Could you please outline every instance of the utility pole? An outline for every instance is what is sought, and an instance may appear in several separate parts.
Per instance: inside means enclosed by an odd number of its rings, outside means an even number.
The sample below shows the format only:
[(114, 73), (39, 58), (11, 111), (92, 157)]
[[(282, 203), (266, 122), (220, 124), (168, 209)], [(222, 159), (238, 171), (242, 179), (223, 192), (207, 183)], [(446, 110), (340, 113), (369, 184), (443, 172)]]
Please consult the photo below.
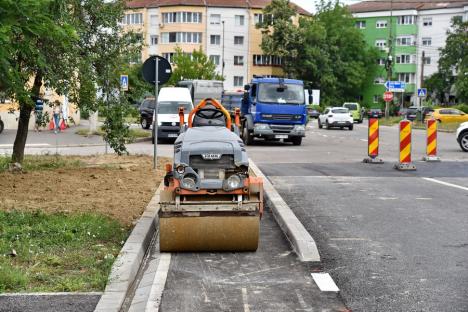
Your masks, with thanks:
[[(392, 65), (393, 59), (392, 55), (393, 39), (392, 31), (393, 25), (393, 0), (391, 0), (390, 3), (390, 13), (389, 30), (388, 51), (387, 59), (386, 61), (387, 81), (391, 81), (392, 79)], [(389, 118), (389, 102), (385, 101), (385, 118)]]
[(224, 51), (225, 45), (225, 22), (223, 19), (222, 24), (222, 57), (222, 77), (224, 77), (225, 59), (225, 55)]
[[(423, 88), (424, 80), (424, 74), (425, 56), (425, 51), (422, 51), (421, 64), (420, 84), (420, 88)], [(422, 97), (420, 97), (419, 100), (419, 106), (422, 107), (423, 101)]]

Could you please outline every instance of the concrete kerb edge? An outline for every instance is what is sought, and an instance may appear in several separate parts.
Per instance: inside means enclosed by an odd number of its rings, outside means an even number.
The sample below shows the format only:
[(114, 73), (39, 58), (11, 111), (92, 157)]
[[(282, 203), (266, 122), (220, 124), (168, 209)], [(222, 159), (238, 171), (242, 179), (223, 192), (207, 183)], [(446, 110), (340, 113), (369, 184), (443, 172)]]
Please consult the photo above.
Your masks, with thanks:
[(300, 261), (305, 262), (319, 262), (321, 261), (319, 252), (315, 241), (302, 224), (291, 209), (279, 194), (271, 183), (251, 159), (249, 161), (250, 165), (249, 166), (257, 177), (261, 177), (263, 181), (265, 198), (268, 205), (272, 211), (276, 221), (286, 236)]
[(94, 311), (97, 312), (116, 312), (120, 311), (126, 297), (128, 291), (134, 281), (146, 251), (149, 246), (152, 237), (156, 230), (155, 218), (159, 209), (159, 195), (164, 183), (161, 183), (156, 192), (148, 204), (145, 210), (135, 226), (120, 252), (112, 267), (106, 287)]

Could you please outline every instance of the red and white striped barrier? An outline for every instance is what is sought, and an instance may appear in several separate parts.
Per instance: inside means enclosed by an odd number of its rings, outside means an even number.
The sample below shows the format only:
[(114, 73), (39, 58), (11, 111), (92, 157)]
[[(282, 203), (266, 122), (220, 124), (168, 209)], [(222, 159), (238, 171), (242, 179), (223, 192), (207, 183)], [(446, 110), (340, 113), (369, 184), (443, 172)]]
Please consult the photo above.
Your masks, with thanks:
[(411, 159), (411, 149), (412, 129), (412, 125), (410, 121), (405, 119), (405, 120), (400, 121), (399, 126), (399, 162), (393, 167), (398, 170), (417, 170)]
[(437, 121), (434, 119), (428, 119), (426, 122), (426, 132), (427, 136), (426, 145), (426, 156), (423, 157), (423, 160), (430, 162), (436, 162), (440, 161), (440, 159), (437, 155)]
[(369, 157), (364, 159), (363, 162), (366, 163), (383, 163), (382, 159), (377, 158), (379, 153), (379, 119), (377, 118), (369, 118), (368, 123), (368, 155)]

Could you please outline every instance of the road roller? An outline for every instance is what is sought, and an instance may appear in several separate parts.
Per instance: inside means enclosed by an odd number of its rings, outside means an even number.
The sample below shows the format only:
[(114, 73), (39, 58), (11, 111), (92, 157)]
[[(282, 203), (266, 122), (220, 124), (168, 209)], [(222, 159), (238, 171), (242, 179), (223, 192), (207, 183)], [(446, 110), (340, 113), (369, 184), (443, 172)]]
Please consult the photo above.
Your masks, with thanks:
[(254, 177), (249, 170), (249, 161), (243, 142), (239, 136), (239, 110), (233, 116), (215, 99), (204, 99), (190, 112), (187, 122), (185, 122), (183, 108), (179, 109), (181, 132), (174, 144), (174, 163), (166, 165), (166, 174), (164, 178), (164, 187), (160, 195), (160, 209), (158, 213), (159, 218), (160, 250), (164, 252), (232, 251), (254, 251), (258, 248), (260, 220), (263, 210), (263, 182), (261, 178)]

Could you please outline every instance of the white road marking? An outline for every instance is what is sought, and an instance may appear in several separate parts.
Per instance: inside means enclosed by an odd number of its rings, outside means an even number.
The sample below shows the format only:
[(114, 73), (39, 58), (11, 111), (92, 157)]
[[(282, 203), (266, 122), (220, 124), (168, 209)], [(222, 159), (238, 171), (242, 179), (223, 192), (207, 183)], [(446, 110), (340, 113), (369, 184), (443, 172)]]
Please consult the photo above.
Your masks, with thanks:
[(359, 139), (364, 142), (368, 142), (368, 139)]
[(312, 277), (317, 285), (321, 291), (326, 292), (339, 292), (339, 289), (329, 274), (330, 273), (311, 273)]
[(313, 308), (309, 307), (308, 306), (305, 301), (302, 295), (299, 290), (300, 289), (295, 289), (296, 295), (298, 299), (299, 303), (301, 307), (301, 310), (311, 312), (313, 312)]
[(242, 296), (244, 312), (250, 312), (250, 310), (248, 302), (247, 290), (246, 288), (242, 288)]
[(431, 178), (423, 178), (424, 180), (429, 181), (440, 184), (447, 186), (448, 186), (460, 189), (467, 191), (468, 191), (468, 187), (465, 187), (458, 185), (450, 183), (435, 179)]
[(415, 198), (418, 200), (432, 200), (433, 198), (419, 197)]
[(171, 253), (161, 253), (158, 266), (155, 275), (148, 299), (145, 309), (145, 312), (158, 312), (167, 277), (171, 259)]
[(378, 197), (378, 199), (383, 200), (395, 200), (399, 198), (395, 197)]

